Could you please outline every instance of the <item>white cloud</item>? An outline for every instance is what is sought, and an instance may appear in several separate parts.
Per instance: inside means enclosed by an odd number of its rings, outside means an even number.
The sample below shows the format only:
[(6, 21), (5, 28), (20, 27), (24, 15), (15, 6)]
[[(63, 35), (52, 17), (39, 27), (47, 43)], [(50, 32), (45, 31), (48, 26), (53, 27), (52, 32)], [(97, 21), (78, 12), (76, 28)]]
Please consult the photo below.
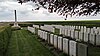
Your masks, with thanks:
[[(0, 12), (1, 10), (0, 17), (1, 17), (0, 20), (2, 21), (6, 21), (4, 20), (10, 21), (11, 20), (12, 21), (13, 20), (14, 22), (14, 11), (16, 8), (17, 12), (18, 19), (19, 21), (23, 21), (27, 20), (25, 21), (30, 20), (36, 21), (41, 20), (39, 21), (43, 20), (41, 21), (46, 20), (62, 20), (62, 18), (54, 13), (50, 14), (46, 9), (42, 8), (39, 9), (41, 10), (35, 10), (33, 11), (31, 10), (36, 8), (35, 4), (31, 2), (25, 3), (23, 3), (23, 5), (20, 4), (12, 0), (13, 1), (9, 0), (11, 1), (7, 0), (5, 1), (0, 2)], [(8, 19), (9, 19), (10, 20), (8, 20)]]
[[(64, 20), (65, 17), (64, 16), (60, 16), (55, 13), (49, 13), (46, 9), (42, 8), (39, 9), (41, 10), (36, 10), (32, 11), (32, 9), (35, 9), (37, 7), (35, 3), (31, 2), (21, 4), (23, 5), (19, 4), (16, 0), (2, 0), (4, 1), (0, 0), (0, 21), (14, 21), (14, 11), (16, 8), (17, 12), (18, 20), (21, 21), (29, 21), (27, 20), (32, 21), (45, 21), (49, 20), (50, 21), (55, 21), (53, 20), (57, 21)], [(98, 15), (94, 17), (88, 16), (90, 17), (75, 17), (77, 18), (73, 17), (72, 18), (68, 17), (68, 20), (84, 20), (91, 19), (89, 20), (93, 19), (91, 20), (95, 19), (99, 19), (100, 17), (99, 15)]]

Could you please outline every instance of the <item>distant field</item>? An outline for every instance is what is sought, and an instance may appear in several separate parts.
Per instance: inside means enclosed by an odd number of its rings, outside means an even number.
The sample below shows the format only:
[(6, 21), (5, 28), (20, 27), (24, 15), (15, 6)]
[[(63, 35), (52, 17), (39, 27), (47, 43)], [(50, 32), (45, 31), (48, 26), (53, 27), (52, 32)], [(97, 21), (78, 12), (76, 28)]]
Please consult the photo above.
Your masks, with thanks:
[[(39, 24), (42, 25), (42, 24), (56, 24), (56, 25), (86, 25), (86, 26), (89, 26), (90, 25), (90, 26), (100, 26), (100, 20), (93, 20), (93, 21), (92, 20), (91, 21), (36, 21), (36, 22), (26, 22), (26, 23), (30, 23), (31, 24), (32, 23), (32, 24)], [(25, 22), (24, 22), (25, 23)]]
[(84, 25), (89, 26), (87, 25), (96, 26), (100, 26), (100, 20), (97, 20), (93, 21), (45, 21), (41, 22), (43, 21), (39, 22), (32, 22), (30, 23), (39, 24), (50, 24), (63, 25)]
[[(61, 25), (78, 25), (82, 26), (80, 25), (85, 26), (89, 26), (89, 27), (93, 26), (91, 27), (96, 26), (100, 26), (100, 20), (89, 20), (85, 21), (32, 21), (22, 22), (18, 22), (20, 26), (26, 27), (27, 26), (32, 26), (34, 24), (44, 25), (45, 24), (49, 24), (52, 25), (50, 24)], [(14, 22), (1, 22), (1, 23), (13, 25)]]
[(4, 28), (4, 26), (0, 26), (0, 30)]

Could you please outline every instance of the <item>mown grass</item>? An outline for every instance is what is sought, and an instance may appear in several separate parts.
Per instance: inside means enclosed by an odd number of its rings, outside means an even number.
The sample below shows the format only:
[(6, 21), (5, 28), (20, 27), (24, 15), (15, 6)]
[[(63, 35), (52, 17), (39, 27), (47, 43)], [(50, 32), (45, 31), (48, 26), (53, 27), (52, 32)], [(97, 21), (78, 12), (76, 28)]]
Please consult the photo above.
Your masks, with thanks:
[(54, 54), (52, 53), (39, 42), (38, 41), (36, 38), (36, 36), (29, 33), (28, 31), (24, 30), (16, 30), (18, 31), (13, 31), (12, 35), (9, 46), (7, 53), (7, 55), (5, 56), (54, 56)]
[(1, 26), (0, 29), (0, 56), (4, 56), (6, 53), (8, 47), (10, 36), (11, 38), (11, 27), (7, 25), (5, 26)]
[(100, 47), (88, 46), (88, 56), (100, 56)]

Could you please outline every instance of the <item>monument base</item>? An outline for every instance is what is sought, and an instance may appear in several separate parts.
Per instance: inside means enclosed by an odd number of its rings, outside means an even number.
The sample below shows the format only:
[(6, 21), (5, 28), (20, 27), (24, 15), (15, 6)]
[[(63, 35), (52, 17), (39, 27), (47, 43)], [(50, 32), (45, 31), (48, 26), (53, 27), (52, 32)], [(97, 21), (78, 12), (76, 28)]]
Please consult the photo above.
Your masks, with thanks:
[(15, 30), (18, 30), (22, 28), (17, 24), (19, 23), (13, 23), (15, 24), (11, 27)]

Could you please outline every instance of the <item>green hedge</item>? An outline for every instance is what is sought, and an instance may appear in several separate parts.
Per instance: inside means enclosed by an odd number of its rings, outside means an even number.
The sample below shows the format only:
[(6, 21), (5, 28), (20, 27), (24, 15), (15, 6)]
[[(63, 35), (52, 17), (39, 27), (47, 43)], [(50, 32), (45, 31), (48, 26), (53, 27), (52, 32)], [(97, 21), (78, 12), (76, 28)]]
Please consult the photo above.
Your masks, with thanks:
[[(33, 26), (33, 23), (29, 24), (25, 23), (26, 24), (17, 24), (22, 27)], [(15, 24), (10, 24), (12, 26)]]
[(1, 27), (0, 30), (0, 56), (4, 56), (6, 53), (8, 45), (11, 35), (11, 27), (9, 26), (3, 26), (5, 27)]
[(55, 28), (55, 29), (54, 33), (57, 34), (61, 33), (60, 32), (60, 29)]

